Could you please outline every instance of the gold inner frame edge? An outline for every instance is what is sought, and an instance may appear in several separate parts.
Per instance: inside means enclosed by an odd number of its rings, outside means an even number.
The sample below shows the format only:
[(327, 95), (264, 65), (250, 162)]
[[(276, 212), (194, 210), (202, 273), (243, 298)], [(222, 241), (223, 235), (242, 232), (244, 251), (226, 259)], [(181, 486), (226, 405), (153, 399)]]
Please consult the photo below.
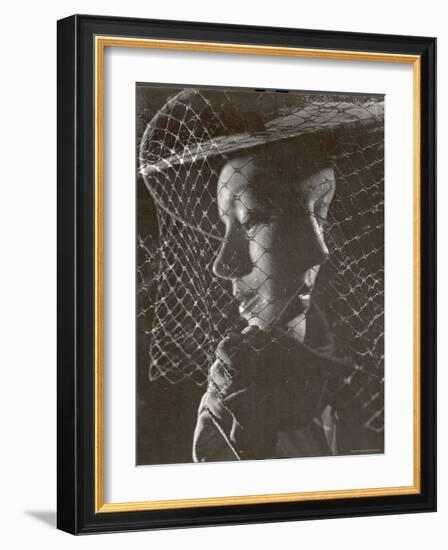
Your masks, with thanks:
[[(95, 380), (95, 428), (95, 473), (95, 513), (101, 513), (172, 509), (214, 506), (307, 501), (419, 494), (421, 489), (420, 367), (420, 269), (421, 226), (420, 213), (420, 185), (421, 147), (420, 143), (421, 109), (420, 91), (421, 87), (421, 58), (416, 55), (284, 47), (261, 46), (246, 44), (232, 44), (204, 42), (128, 38), (112, 36), (96, 36), (94, 41), (95, 77), (95, 234), (95, 298), (95, 349), (94, 358)], [(413, 64), (413, 256), (414, 339), (413, 348), (413, 464), (413, 485), (375, 488), (265, 494), (130, 502), (108, 503), (104, 502), (104, 56), (106, 47), (142, 48), (215, 53), (225, 53), (295, 57), (323, 59)]]

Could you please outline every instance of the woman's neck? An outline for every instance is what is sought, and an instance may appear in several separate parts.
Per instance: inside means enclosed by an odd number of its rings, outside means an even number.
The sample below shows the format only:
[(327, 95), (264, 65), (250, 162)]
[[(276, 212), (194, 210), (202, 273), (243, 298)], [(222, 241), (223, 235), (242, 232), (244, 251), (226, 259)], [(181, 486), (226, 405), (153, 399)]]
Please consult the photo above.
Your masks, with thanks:
[(303, 343), (305, 339), (306, 333), (306, 313), (302, 313), (291, 319), (287, 324), (287, 331), (290, 336), (299, 342)]

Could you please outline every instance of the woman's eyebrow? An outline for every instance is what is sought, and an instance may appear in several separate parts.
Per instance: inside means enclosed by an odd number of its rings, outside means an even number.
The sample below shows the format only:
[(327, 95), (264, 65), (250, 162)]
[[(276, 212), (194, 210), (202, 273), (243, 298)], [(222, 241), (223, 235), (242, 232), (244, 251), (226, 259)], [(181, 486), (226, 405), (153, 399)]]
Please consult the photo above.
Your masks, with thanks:
[[(246, 193), (245, 189), (237, 192), (230, 192), (229, 190), (229, 194), (227, 197), (223, 198), (221, 202), (227, 207), (226, 209), (227, 211), (233, 208), (236, 208), (241, 205), (247, 208), (246, 202), (250, 202), (250, 200), (245, 201), (243, 197)], [(224, 210), (220, 205), (218, 210), (222, 211)]]

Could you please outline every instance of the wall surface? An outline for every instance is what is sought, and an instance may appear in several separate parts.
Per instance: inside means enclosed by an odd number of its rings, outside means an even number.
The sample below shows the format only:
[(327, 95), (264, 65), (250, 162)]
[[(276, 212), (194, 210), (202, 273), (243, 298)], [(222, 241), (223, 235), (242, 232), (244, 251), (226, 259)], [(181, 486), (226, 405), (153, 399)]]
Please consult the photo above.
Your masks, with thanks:
[[(3, 382), (0, 389), (1, 446), (0, 459), (0, 501), (2, 524), (1, 540), (4, 548), (35, 546), (39, 548), (120, 548), (124, 545), (140, 548), (176, 547), (181, 548), (239, 548), (250, 545), (260, 548), (272, 548), (284, 541), (288, 547), (378, 549), (400, 547), (408, 549), (445, 548), (448, 516), (448, 476), (444, 466), (448, 461), (446, 426), (448, 422), (448, 405), (444, 395), (448, 380), (443, 336), (447, 326), (443, 312), (447, 304), (447, 285), (440, 285), (439, 418), (439, 513), (427, 514), (184, 530), (75, 538), (55, 530), (56, 326), (56, 20), (74, 13), (86, 13), (155, 18), (400, 34), (437, 36), (439, 40), (439, 98), (448, 97), (448, 37), (442, 1), (395, 3), (383, 0), (367, 3), (351, 0), (311, 2), (302, 3), (278, 0), (274, 3), (228, 0), (224, 3), (172, 0), (168, 2), (106, 1), (97, 0), (47, 3), (16, 0), (5, 4), (2, 12), (0, 112), (1, 152), (0, 248), (2, 257), (0, 276), (0, 362)], [(443, 283), (448, 277), (446, 250), (442, 236), (448, 234), (448, 216), (443, 215), (448, 193), (444, 180), (440, 177), (439, 188), (439, 280)], [(442, 121), (447, 121), (447, 103), (441, 100), (439, 106), (439, 152), (448, 149), (448, 132)], [(444, 157), (440, 155), (440, 174), (444, 164)]]

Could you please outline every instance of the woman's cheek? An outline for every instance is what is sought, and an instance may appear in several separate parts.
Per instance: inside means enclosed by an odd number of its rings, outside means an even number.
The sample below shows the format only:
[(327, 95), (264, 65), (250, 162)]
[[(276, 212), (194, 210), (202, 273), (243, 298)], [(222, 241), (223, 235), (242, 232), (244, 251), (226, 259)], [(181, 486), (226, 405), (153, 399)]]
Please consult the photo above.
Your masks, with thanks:
[(249, 252), (252, 263), (255, 268), (262, 271), (267, 276), (271, 276), (273, 273), (273, 245), (275, 238), (275, 229), (269, 225), (262, 225), (260, 228), (250, 240), (249, 245)]

